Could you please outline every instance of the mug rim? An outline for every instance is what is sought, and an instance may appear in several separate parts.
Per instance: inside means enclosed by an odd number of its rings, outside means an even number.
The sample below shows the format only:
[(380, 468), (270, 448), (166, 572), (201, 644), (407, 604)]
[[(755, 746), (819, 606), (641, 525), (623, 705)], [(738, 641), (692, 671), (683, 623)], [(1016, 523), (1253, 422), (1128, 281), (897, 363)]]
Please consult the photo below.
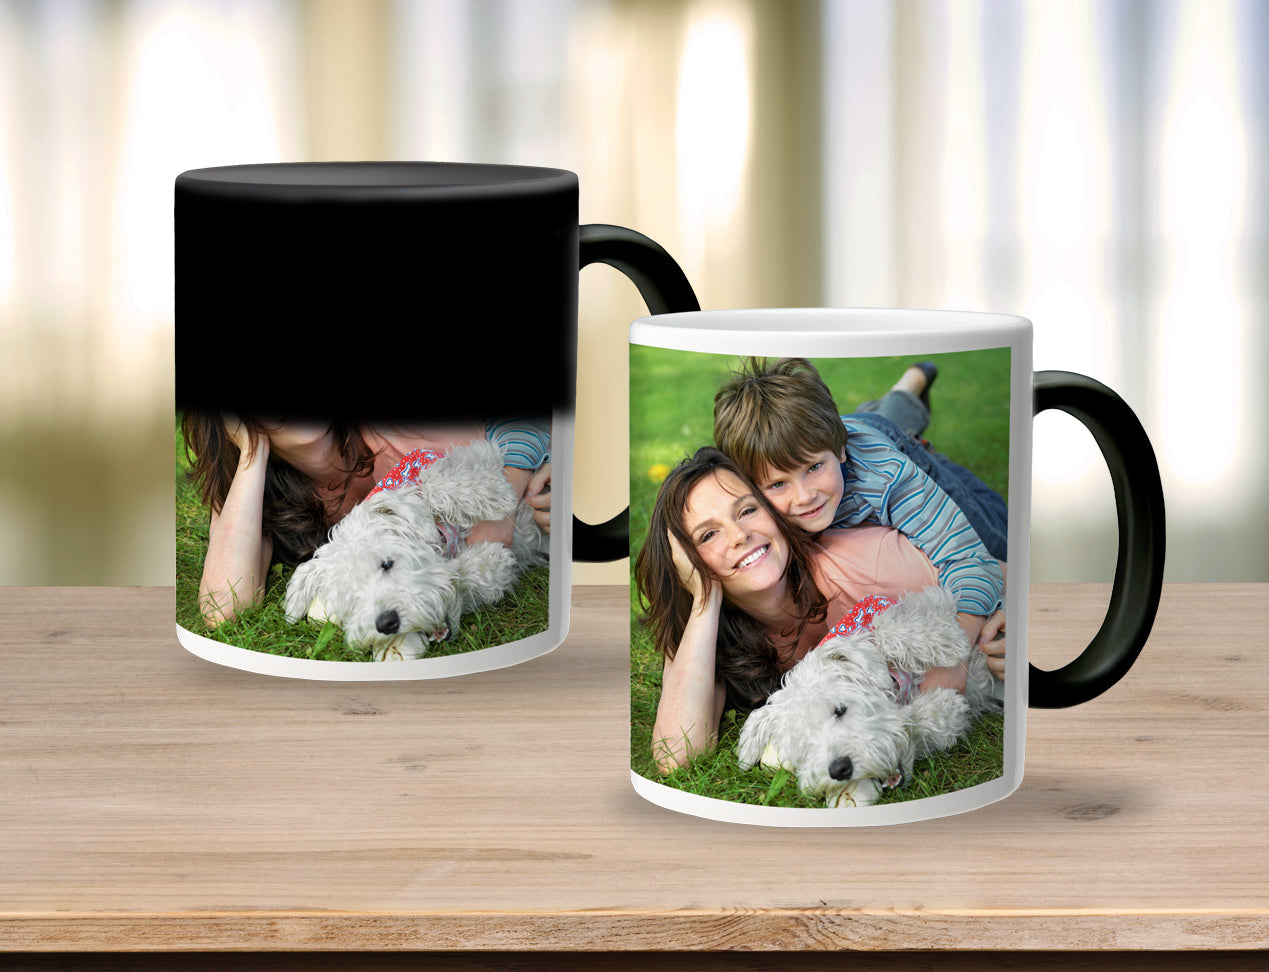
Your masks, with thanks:
[(519, 193), (540, 194), (577, 192), (577, 174), (565, 169), (520, 165), (404, 160), (384, 161), (282, 162), (238, 164), (191, 169), (178, 174), (175, 181), (178, 190), (218, 196), (277, 198), (284, 195), (305, 198), (355, 198), (363, 202), (379, 198), (395, 201), (426, 198), (480, 198)]
[[(890, 307), (772, 307), (768, 308), (743, 308), (671, 313), (645, 316), (636, 320), (635, 325), (707, 332), (734, 331), (777, 331), (782, 334), (803, 332), (817, 334), (848, 333), (906, 333), (916, 330), (976, 329), (1031, 324), (1030, 319), (1018, 315), (964, 310)], [(938, 324), (933, 328), (903, 322), (918, 317)]]
[(1004, 771), (1000, 777), (973, 786), (943, 794), (893, 804), (859, 807), (819, 808), (766, 806), (758, 804), (735, 802), (694, 794), (642, 776), (631, 768), (630, 774), (631, 784), (636, 793), (653, 804), (681, 813), (727, 823), (788, 828), (861, 828), (915, 823), (967, 813), (1007, 799), (1020, 788), (1023, 778), (1021, 760), (1012, 765), (1007, 755)]
[(1016, 315), (970, 311), (896, 308), (752, 308), (672, 313), (639, 318), (630, 325), (629, 343), (677, 350), (748, 355), (815, 356), (875, 356), (917, 351), (931, 353), (1009, 346), (1028, 340), (1032, 327), (1030, 319)]

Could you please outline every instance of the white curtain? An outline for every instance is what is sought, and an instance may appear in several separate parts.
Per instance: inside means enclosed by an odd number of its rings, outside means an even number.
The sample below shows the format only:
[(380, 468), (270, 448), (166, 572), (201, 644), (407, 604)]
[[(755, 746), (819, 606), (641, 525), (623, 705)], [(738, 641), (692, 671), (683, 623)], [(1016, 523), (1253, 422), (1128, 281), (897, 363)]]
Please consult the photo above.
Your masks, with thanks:
[[(797, 233), (796, 207), (786, 204), (805, 188), (780, 171), (790, 142), (806, 138), (790, 121), (798, 112), (765, 110), (757, 94), (759, 72), (776, 69), (764, 85), (769, 99), (782, 99), (793, 83), (783, 76), (791, 54), (788, 9), (815, 10), (815, 4), (756, 4), (740, 0), (697, 0), (681, 3), (580, 0), (403, 0), (393, 6), (393, 151), (400, 157), (548, 165), (570, 169), (579, 175), (581, 221), (623, 224), (650, 236), (677, 257), (706, 307), (788, 303), (790, 288), (803, 287), (796, 302), (815, 302), (796, 270), (807, 263), (789, 238)], [(627, 489), (626, 332), (630, 321), (647, 313), (631, 284), (608, 267), (597, 267), (582, 273), (579, 297), (579, 363), (575, 499), (578, 516), (593, 522), (606, 519), (625, 506)], [(628, 567), (620, 564), (577, 566), (577, 583), (627, 583)], [(770, 134), (764, 142), (755, 138), (755, 128)]]
[[(348, 158), (429, 158), (564, 166), (580, 174), (582, 221), (621, 223), (647, 233), (679, 257), (705, 307), (818, 304), (923, 306), (1018, 312), (1036, 321), (1036, 367), (1083, 371), (1119, 390), (1142, 418), (1158, 450), (1168, 500), (1170, 580), (1269, 580), (1266, 436), (1269, 296), (1263, 274), (1269, 185), (1269, 7), (1257, 0), (681, 0), (49, 0), (0, 2), (0, 583), (171, 583), (171, 183), (181, 169), (227, 162)], [(607, 268), (593, 268), (581, 279), (578, 511), (587, 519), (607, 518), (625, 502), (625, 323), (644, 312), (631, 286)], [(1037, 580), (1107, 579), (1113, 562), (1111, 491), (1090, 439), (1065, 415), (1038, 419), (1033, 574)], [(578, 571), (578, 581), (624, 582), (621, 564)]]
[(295, 157), (302, 138), (298, 120), (293, 5), (279, 0), (228, 0), (200, 3), (51, 1), (0, 5), (0, 369), (0, 584), (170, 584), (172, 580), (172, 183), (182, 169), (227, 162)]
[[(1037, 0), (830, 0), (824, 4), (825, 299), (831, 304), (939, 307), (1021, 313), (1035, 322), (1035, 366), (1086, 373), (1119, 390), (1146, 425), (1160, 460), (1169, 512), (1169, 580), (1269, 580), (1266, 432), (1266, 249), (1269, 9), (1254, 0), (1073, 0), (1059, 4)], [(1037, 420), (1032, 570), (1036, 581), (1109, 579), (1114, 561), (1113, 496), (1093, 441), (1072, 418), (1048, 412)]]

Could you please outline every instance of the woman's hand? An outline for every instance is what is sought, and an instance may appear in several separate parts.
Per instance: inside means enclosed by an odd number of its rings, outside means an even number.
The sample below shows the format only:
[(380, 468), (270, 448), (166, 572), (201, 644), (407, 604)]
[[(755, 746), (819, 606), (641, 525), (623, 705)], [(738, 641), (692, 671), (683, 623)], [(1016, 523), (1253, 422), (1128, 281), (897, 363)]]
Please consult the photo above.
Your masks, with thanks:
[(1002, 608), (989, 617), (983, 626), (976, 647), (986, 655), (988, 668), (996, 678), (1003, 681), (1005, 677), (1006, 627), (1006, 612)]
[(673, 561), (680, 583), (692, 595), (694, 604), (673, 659), (667, 659), (663, 671), (663, 686), (653, 730), (652, 753), (661, 772), (666, 773), (700, 755), (711, 751), (717, 746), (719, 725), (725, 703), (725, 691), (715, 672), (719, 620), (722, 606), (722, 588), (717, 579), (710, 577), (708, 589), (679, 542), (669, 532)]
[[(236, 414), (225, 412), (221, 415), (229, 441), (239, 449), (239, 468), (244, 469), (256, 462), (257, 458), (268, 460), (269, 441), (267, 436), (254, 436)], [(257, 451), (262, 449), (263, 453), (258, 458)]]
[(549, 535), (551, 531), (551, 467), (549, 462), (543, 464), (533, 475), (525, 491), (525, 502), (534, 510), (534, 520), (538, 527)]
[(666, 532), (671, 548), (673, 561), (680, 583), (692, 596), (697, 611), (703, 611), (707, 604), (721, 595), (721, 584), (716, 578), (710, 577), (707, 591), (701, 574), (690, 561), (686, 552), (673, 533)]

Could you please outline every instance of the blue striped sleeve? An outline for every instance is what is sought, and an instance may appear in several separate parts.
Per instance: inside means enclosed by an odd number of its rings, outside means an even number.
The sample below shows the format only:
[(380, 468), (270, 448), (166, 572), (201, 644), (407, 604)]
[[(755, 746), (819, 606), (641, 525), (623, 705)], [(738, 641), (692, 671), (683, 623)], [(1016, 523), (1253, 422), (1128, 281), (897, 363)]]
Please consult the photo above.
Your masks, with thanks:
[(833, 525), (843, 527), (872, 521), (898, 529), (929, 557), (939, 576), (942, 585), (950, 589), (961, 612), (987, 617), (1004, 604), (1005, 588), (1002, 566), (986, 549), (978, 535), (948, 494), (910, 459), (865, 425), (847, 422), (847, 461), (844, 467), (845, 493)]
[(536, 470), (550, 459), (550, 419), (543, 417), (488, 420), (486, 427), (486, 437), (503, 452), (504, 465), (518, 468)]

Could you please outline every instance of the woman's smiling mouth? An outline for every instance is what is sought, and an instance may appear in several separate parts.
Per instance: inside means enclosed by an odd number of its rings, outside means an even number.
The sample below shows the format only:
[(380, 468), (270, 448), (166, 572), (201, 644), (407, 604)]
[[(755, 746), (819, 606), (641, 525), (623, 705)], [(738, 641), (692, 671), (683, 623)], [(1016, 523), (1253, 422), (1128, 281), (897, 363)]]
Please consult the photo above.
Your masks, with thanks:
[(748, 567), (755, 563), (765, 555), (771, 546), (767, 544), (752, 551), (739, 561), (736, 565), (735, 569), (743, 569)]

